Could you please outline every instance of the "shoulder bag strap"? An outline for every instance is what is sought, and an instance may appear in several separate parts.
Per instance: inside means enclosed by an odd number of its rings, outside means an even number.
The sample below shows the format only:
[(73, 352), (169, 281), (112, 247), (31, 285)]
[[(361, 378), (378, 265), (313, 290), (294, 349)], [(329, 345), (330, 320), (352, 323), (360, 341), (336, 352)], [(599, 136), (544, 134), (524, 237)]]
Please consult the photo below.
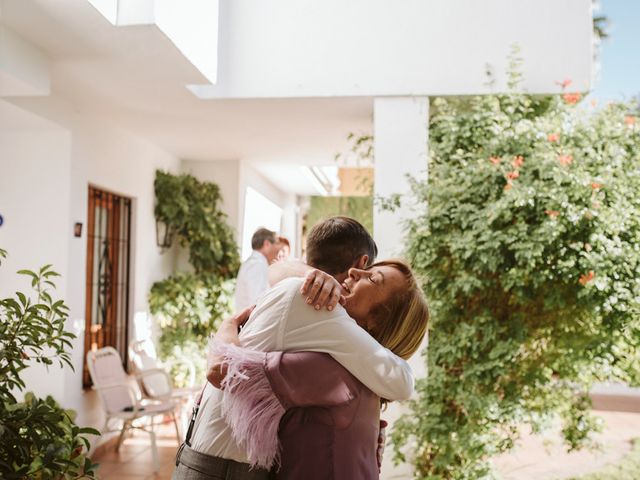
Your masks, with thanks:
[(185, 442), (191, 448), (191, 438), (196, 419), (200, 406), (202, 399), (207, 383), (205, 384), (196, 398), (193, 406), (192, 413), (189, 425), (186, 433)]

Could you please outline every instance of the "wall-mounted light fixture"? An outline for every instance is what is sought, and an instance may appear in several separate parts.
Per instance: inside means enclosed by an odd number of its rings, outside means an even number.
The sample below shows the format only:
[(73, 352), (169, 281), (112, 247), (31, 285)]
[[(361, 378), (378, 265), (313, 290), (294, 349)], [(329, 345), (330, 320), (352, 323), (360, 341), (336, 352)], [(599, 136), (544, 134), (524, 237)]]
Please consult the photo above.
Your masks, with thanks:
[(173, 228), (168, 224), (162, 220), (156, 218), (156, 235), (157, 245), (163, 249), (167, 249), (171, 247), (172, 243), (173, 235)]

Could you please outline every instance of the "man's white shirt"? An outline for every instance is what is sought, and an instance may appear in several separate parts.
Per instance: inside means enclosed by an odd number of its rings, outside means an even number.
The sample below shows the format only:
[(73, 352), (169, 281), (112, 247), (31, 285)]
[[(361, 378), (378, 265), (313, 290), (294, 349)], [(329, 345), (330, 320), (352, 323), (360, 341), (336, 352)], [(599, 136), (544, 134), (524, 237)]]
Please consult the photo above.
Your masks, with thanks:
[(236, 283), (235, 300), (235, 308), (238, 313), (250, 306), (255, 305), (259, 296), (269, 288), (268, 277), (268, 262), (266, 257), (258, 251), (253, 250), (251, 255), (242, 264), (239, 270)]
[[(339, 305), (331, 312), (324, 309), (317, 311), (308, 305), (300, 292), (303, 280), (299, 278), (285, 279), (262, 295), (255, 310), (240, 334), (241, 346), (261, 351), (311, 351), (328, 353), (374, 393), (389, 400), (405, 400), (413, 393), (414, 381), (411, 369), (407, 363), (379, 344), (349, 316), (344, 308)], [(192, 436), (192, 448), (198, 452), (246, 463), (248, 459), (244, 450), (236, 444), (222, 413), (222, 392), (210, 385), (206, 386)]]

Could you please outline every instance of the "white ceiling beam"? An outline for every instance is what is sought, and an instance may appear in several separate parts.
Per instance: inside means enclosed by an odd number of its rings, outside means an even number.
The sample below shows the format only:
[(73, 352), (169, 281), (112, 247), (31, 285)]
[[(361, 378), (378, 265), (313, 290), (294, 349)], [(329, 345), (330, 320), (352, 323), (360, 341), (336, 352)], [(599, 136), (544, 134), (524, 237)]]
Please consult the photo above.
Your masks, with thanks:
[(49, 61), (45, 53), (6, 27), (0, 25), (0, 97), (25, 96), (45, 96), (50, 94), (50, 82)]
[[(555, 93), (559, 91), (557, 81), (570, 77), (577, 92), (590, 90), (592, 75), (592, 0), (405, 0), (393, 2), (386, 0), (220, 0), (220, 47), (218, 83), (213, 86), (192, 85), (189, 89), (200, 99), (323, 97), (349, 96), (462, 95), (482, 94), (506, 88), (509, 51), (518, 44), (523, 61), (523, 88), (532, 93)], [(493, 70), (495, 83), (490, 84), (486, 75), (487, 69)]]

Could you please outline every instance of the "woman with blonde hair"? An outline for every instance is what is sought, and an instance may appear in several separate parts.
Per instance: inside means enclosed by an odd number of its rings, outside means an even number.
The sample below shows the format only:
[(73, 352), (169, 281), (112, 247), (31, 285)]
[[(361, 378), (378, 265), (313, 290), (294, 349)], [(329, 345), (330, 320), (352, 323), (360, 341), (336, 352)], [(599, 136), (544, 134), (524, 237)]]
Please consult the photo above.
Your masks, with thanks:
[[(228, 403), (227, 418), (236, 438), (249, 451), (249, 459), (256, 464), (265, 458), (271, 459), (274, 475), (279, 479), (378, 479), (380, 463), (379, 453), (380, 407), (383, 401), (327, 354), (308, 352), (285, 353), (281, 352), (250, 352), (234, 346), (222, 347), (228, 372), (222, 383)], [(401, 260), (389, 260), (376, 263), (365, 269), (352, 268), (341, 286), (343, 295), (340, 302), (354, 320), (382, 345), (403, 359), (408, 359), (417, 351), (426, 333), (429, 313), (424, 295), (409, 266)], [(324, 285), (335, 282), (332, 276), (313, 269), (307, 276), (303, 289), (315, 305)], [(222, 326), (216, 340), (238, 345), (237, 328), (244, 318), (236, 317)], [(220, 368), (211, 368), (209, 378), (215, 386), (221, 382)], [(279, 426), (271, 429), (268, 424)]]

